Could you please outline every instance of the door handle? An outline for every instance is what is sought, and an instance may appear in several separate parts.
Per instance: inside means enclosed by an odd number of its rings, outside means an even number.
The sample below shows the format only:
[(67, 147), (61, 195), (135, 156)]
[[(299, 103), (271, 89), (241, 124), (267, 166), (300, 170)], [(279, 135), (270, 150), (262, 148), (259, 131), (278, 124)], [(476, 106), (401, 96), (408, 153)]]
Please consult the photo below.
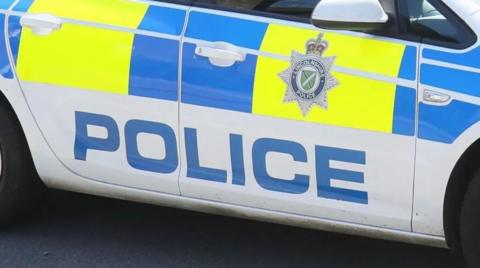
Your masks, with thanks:
[(451, 96), (446, 94), (431, 90), (425, 89), (423, 95), (423, 100), (427, 102), (439, 104), (444, 104), (449, 102), (451, 98)]
[(234, 46), (230, 44), (222, 42), (218, 42), (210, 46), (197, 46), (195, 50), (196, 55), (208, 58), (211, 64), (220, 67), (230, 67), (237, 62), (243, 62), (246, 57), (246, 53), (240, 51)]
[(39, 35), (46, 35), (50, 34), (54, 31), (60, 29), (63, 23), (61, 19), (49, 14), (28, 14), (21, 17), (20, 22), (21, 26), (24, 27), (30, 28), (34, 34)]

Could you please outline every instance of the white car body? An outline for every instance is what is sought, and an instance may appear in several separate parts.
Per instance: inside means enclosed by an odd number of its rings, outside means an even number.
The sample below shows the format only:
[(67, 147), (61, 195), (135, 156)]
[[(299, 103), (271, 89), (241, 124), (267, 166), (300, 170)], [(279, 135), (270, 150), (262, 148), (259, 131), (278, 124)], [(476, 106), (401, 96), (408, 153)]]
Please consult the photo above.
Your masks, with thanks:
[[(394, 135), (326, 124), (315, 124), (185, 103), (89, 90), (80, 90), (75, 87), (23, 79), (15, 71), (12, 79), (0, 78), (0, 90), (12, 107), (24, 131), (39, 176), (48, 187), (115, 198), (273, 222), (330, 231), (443, 247), (447, 247), (444, 229), (444, 200), (451, 174), (463, 153), (480, 138), (480, 121), (471, 125), (449, 144), (418, 138), (418, 106), (424, 102), (424, 90), (432, 90), (452, 97), (448, 103), (430, 105), (446, 106), (454, 100), (480, 106), (480, 97), (422, 84), (418, 75), (412, 80), (373, 74), (340, 66), (334, 71), (353, 75), (364, 75), (385, 83), (393, 83), (417, 89), (415, 134), (411, 136)], [(134, 119), (165, 124), (173, 130), (178, 164), (167, 174), (136, 169), (129, 164), (127, 157), (125, 131), (126, 125)], [(264, 17), (153, 1), (133, 0), (122, 1), (185, 11), (185, 23), (179, 35), (159, 33), (93, 21), (88, 21), (51, 14), (60, 18), (64, 25), (48, 37), (67, 29), (66, 25), (96, 28), (100, 31), (121, 31), (179, 42), (185, 52), (189, 49), (182, 44), (211, 47), (217, 43), (186, 35), (188, 20), (194, 14), (218, 15), (258, 22), (317, 31), (312, 25)], [(364, 184), (331, 179), (333, 187), (368, 193), (368, 204), (319, 197), (315, 175), (317, 171), (315, 149), (321, 146), (366, 152), (365, 164), (330, 160), (330, 167), (364, 174)], [(255, 180), (253, 148), (258, 139), (266, 138), (298, 143), (306, 152), (306, 161), (293, 161), (291, 156), (279, 153), (266, 154), (266, 169), (272, 177), (291, 177), (298, 173), (309, 176), (308, 190), (300, 194), (294, 194), (268, 190)], [(75, 113), (80, 112), (109, 116), (118, 124), (119, 147), (109, 152), (89, 149), (84, 162), (74, 158), (74, 146), (76, 139)], [(425, 49), (463, 54), (480, 46), (479, 42), (466, 49), (459, 50), (353, 32), (340, 32), (344, 35), (373, 40), (398, 43), (415, 48), (418, 61), (417, 68), (423, 64), (447, 67), (479, 74), (480, 69), (421, 57)], [(187, 161), (195, 153), (185, 145), (195, 133), (198, 165), (227, 172), (225, 182), (189, 178)], [(472, 1), (444, 0), (447, 5), (470, 26), (478, 37), (480, 33), (480, 6)], [(164, 140), (149, 133), (136, 137), (138, 150), (145, 156), (154, 159), (165, 159), (167, 154)], [(244, 183), (236, 186), (233, 179), (231, 134), (241, 137), (241, 148), (244, 171)], [(237, 45), (239, 53), (269, 58), (274, 61), (290, 61), (289, 55), (276, 54)], [(13, 10), (20, 1), (16, 0), (6, 9), (0, 11), (6, 17), (4, 28), (9, 27), (8, 18), (25, 16), (28, 12)], [(86, 129), (89, 137), (107, 138), (110, 133), (105, 128), (90, 126)], [(4, 31), (9, 61), (13, 67), (16, 60), (11, 50), (11, 31)], [(186, 70), (179, 66), (180, 86)], [(180, 64), (185, 56), (180, 49)], [(178, 91), (181, 99), (183, 88), (178, 86)], [(50, 56), (53, 50), (44, 52)]]

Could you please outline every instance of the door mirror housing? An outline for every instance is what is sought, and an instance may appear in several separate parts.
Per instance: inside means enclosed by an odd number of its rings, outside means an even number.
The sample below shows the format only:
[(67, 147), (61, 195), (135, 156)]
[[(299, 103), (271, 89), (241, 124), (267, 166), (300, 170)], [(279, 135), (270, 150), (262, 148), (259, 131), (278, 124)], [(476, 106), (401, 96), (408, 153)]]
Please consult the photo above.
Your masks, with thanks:
[(312, 15), (312, 24), (319, 28), (335, 30), (350, 30), (365, 31), (378, 30), (386, 27), (388, 24), (389, 17), (378, 0), (321, 0), (316, 6)]

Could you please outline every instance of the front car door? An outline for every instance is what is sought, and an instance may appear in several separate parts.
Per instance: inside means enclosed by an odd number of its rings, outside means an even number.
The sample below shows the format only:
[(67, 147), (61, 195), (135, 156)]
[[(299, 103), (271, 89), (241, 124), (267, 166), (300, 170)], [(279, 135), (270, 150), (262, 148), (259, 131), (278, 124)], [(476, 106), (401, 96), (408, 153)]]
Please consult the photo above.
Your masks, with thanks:
[(38, 125), (53, 151), (62, 163), (73, 172), (86, 178), (113, 184), (170, 193), (178, 194), (178, 173), (179, 159), (177, 146), (178, 110), (178, 72), (179, 42), (186, 15), (186, 7), (149, 1), (113, 0), (21, 0), (14, 7), (8, 19), (9, 27), (9, 42), (18, 77), (25, 96)]
[[(183, 161), (180, 177), (181, 195), (233, 204), (313, 217), (406, 230), (411, 230), (415, 140), (415, 131), (418, 44), (369, 34), (317, 30), (308, 23), (294, 22), (288, 17), (274, 18), (268, 13), (245, 14), (252, 12), (239, 9), (220, 11), (230, 1), (218, 1), (215, 5), (195, 7), (190, 10), (183, 46), (180, 122)], [(307, 60), (312, 53), (320, 53), (324, 69)], [(391, 15), (395, 16), (393, 1), (384, 1)], [(326, 84), (324, 93), (315, 91), (321, 83)], [(304, 95), (295, 94), (300, 88)]]
[(409, 22), (409, 34), (422, 36), (421, 54), (419, 69), (420, 76), (419, 87), (418, 139), (416, 161), (414, 207), (412, 227), (414, 232), (443, 236), (447, 233), (447, 238), (453, 239), (452, 233), (458, 231), (455, 227), (461, 211), (456, 205), (462, 203), (463, 192), (459, 194), (467, 186), (460, 183), (461, 179), (470, 177), (466, 172), (472, 168), (461, 165), (463, 156), (468, 154), (472, 145), (479, 138), (480, 104), (478, 86), (480, 79), (480, 72), (478, 34), (480, 17), (478, 13), (479, 5), (473, 1), (429, 0), (409, 0), (403, 2)]

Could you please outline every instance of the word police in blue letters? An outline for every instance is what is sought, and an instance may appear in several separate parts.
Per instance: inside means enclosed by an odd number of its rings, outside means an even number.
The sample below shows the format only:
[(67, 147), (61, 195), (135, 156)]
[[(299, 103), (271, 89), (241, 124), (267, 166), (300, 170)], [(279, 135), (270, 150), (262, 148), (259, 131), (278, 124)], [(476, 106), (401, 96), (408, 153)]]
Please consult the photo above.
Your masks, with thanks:
[[(124, 127), (124, 131), (127, 161), (131, 167), (141, 170), (166, 174), (174, 172), (179, 164), (178, 150), (174, 130), (168, 125), (158, 122), (139, 120), (129, 120)], [(368, 192), (335, 187), (331, 185), (331, 179), (360, 183), (364, 183), (364, 173), (349, 170), (330, 168), (330, 160), (366, 165), (366, 152), (322, 146), (315, 146), (315, 159), (317, 190), (318, 197), (345, 201), (364, 204), (368, 204)], [(256, 181), (262, 188), (272, 191), (294, 194), (301, 194), (308, 191), (310, 183), (310, 175), (296, 174), (291, 178), (276, 178), (267, 173), (267, 154), (271, 152), (288, 155), (296, 162), (307, 162), (307, 153), (305, 147), (298, 143), (293, 141), (265, 138), (260, 138), (253, 143), (252, 147), (253, 173)], [(117, 123), (111, 116), (77, 111), (75, 114), (76, 130), (74, 149), (74, 157), (78, 160), (87, 161), (87, 154), (88, 150), (111, 152), (117, 151), (120, 146), (120, 131)], [(185, 139), (187, 170), (187, 177), (223, 183), (227, 183), (227, 171), (203, 166), (200, 165), (197, 138), (197, 130), (192, 128), (185, 128)], [(232, 171), (232, 184), (243, 186), (246, 180), (244, 159), (243, 140), (242, 134), (230, 134), (230, 159)], [(142, 156), (139, 151), (137, 141), (137, 136), (142, 133), (157, 135), (164, 140), (165, 157), (161, 159), (154, 159)], [(94, 126), (106, 129), (108, 137), (102, 138), (88, 136), (88, 126)]]

